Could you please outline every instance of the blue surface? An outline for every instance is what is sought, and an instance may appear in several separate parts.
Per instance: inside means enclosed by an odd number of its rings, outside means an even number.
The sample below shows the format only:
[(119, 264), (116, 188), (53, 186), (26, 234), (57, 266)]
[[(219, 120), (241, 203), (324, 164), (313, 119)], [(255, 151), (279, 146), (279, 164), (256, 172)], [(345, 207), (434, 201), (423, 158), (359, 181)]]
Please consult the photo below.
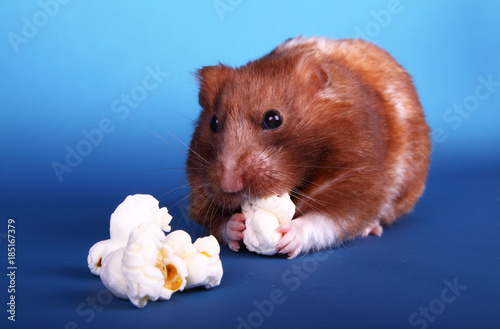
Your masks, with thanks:
[[(1, 328), (81, 328), (128, 327), (279, 328), (313, 327), (364, 328), (500, 328), (498, 305), (500, 298), (500, 86), (500, 1), (443, 1), (275, 1), (271, 2), (235, 1), (68, 1), (64, 4), (50, 0), (5, 2), (0, 13), (0, 84), (0, 220), (1, 272), (7, 273), (7, 219), (16, 219), (16, 323), (7, 320), (8, 276), (1, 274), (0, 293), (4, 307), (0, 321)], [(236, 66), (263, 55), (285, 39), (299, 34), (333, 37), (364, 37), (387, 49), (412, 74), (433, 133), (434, 153), (426, 192), (413, 213), (406, 216), (382, 236), (353, 240), (341, 248), (292, 260), (223, 250), (221, 256), (225, 272), (221, 286), (209, 291), (197, 290), (175, 294), (170, 301), (152, 303), (140, 311), (127, 302), (110, 298), (99, 279), (92, 276), (85, 265), (89, 246), (108, 236), (109, 215), (127, 194), (146, 193), (156, 196), (174, 215), (173, 227), (184, 229), (196, 236), (205, 233), (182, 215), (185, 208), (184, 150), (198, 112), (197, 89), (192, 73), (199, 67), (220, 62)]]

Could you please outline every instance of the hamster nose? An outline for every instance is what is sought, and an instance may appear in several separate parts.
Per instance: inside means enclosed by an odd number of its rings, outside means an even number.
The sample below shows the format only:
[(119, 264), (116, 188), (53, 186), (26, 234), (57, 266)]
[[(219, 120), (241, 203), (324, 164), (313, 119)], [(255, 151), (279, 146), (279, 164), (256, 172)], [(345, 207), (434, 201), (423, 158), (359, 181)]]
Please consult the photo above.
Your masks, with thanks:
[(233, 193), (240, 192), (244, 187), (243, 179), (242, 179), (241, 175), (228, 173), (224, 173), (221, 177), (220, 182), (221, 188), (223, 192), (229, 193)]

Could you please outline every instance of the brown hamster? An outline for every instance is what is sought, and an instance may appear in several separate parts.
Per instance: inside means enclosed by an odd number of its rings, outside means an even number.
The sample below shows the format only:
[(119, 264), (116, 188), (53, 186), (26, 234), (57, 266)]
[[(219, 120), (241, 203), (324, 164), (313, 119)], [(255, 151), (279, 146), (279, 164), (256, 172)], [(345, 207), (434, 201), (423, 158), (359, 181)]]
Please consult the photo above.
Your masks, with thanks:
[(255, 198), (288, 192), (296, 205), (296, 214), (292, 221), (278, 228), (284, 234), (279, 243), (280, 252), (292, 258), (302, 253), (333, 247), (348, 239), (370, 234), (381, 235), (383, 225), (391, 224), (401, 215), (411, 210), (423, 191), (428, 170), (431, 147), (429, 132), (416, 91), (409, 75), (388, 53), (377, 46), (362, 40), (338, 40), (299, 37), (288, 40), (266, 55), (239, 68), (231, 68), (221, 64), (202, 68), (197, 73), (200, 86), (199, 101), (202, 108), (191, 142), (187, 163), (187, 173), (190, 186), (190, 216), (235, 251), (239, 249), (245, 227), (240, 205), (245, 198)]

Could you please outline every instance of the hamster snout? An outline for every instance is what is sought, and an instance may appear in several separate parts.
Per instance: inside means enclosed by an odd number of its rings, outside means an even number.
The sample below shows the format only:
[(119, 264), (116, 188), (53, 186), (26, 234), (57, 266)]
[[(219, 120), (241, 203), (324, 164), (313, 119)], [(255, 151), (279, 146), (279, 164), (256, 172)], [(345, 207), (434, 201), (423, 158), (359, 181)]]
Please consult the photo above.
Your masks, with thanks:
[(223, 192), (230, 193), (236, 193), (234, 192), (243, 193), (244, 190), (246, 196), (250, 192), (245, 190), (249, 185), (249, 181), (257, 181), (265, 178), (260, 176), (265, 176), (268, 169), (268, 162), (266, 157), (262, 156), (262, 151), (259, 155), (254, 153), (247, 156), (243, 156), (236, 154), (231, 154), (227, 156), (233, 161), (219, 162), (217, 169), (217, 177), (220, 182), (220, 187)]
[(337, 40), (298, 37), (286, 41), (264, 57), (236, 69), (221, 64), (200, 69), (197, 74), (200, 86), (199, 101), (202, 108), (191, 142), (187, 163), (188, 181), (190, 185), (190, 217), (206, 226), (220, 241), (227, 242), (231, 249), (238, 251), (245, 226), (240, 207), (244, 199), (266, 197), (274, 194), (289, 193), (296, 206), (296, 218), (278, 229), (284, 234), (279, 244), (280, 252), (294, 257), (301, 253), (333, 247), (353, 237), (382, 233), (382, 226), (393, 223), (398, 217), (411, 210), (423, 192), (429, 164), (430, 148), (429, 130), (410, 76), (387, 52), (368, 42), (360, 40)]
[(268, 147), (260, 147), (257, 141), (252, 142), (248, 141), (250, 148), (246, 148), (236, 146), (232, 147), (227, 147), (219, 155), (213, 171), (214, 175), (209, 179), (213, 193), (219, 194), (220, 201), (225, 207), (236, 208), (242, 203), (244, 199), (252, 198), (256, 198), (272, 194), (278, 194), (285, 191), (290, 188), (283, 183), (279, 176), (279, 171), (273, 168), (279, 167), (279, 163), (273, 161), (274, 157), (269, 153), (274, 151)]

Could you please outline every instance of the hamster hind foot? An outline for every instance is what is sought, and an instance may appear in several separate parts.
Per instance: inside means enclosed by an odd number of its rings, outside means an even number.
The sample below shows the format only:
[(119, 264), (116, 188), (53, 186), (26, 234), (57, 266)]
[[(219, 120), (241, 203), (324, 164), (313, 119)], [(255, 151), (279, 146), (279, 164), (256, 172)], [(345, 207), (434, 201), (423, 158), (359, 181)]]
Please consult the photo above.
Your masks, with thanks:
[(370, 226), (365, 229), (362, 235), (362, 237), (366, 237), (369, 235), (374, 235), (379, 237), (382, 235), (383, 231), (383, 227), (378, 223), (377, 222), (374, 226)]

